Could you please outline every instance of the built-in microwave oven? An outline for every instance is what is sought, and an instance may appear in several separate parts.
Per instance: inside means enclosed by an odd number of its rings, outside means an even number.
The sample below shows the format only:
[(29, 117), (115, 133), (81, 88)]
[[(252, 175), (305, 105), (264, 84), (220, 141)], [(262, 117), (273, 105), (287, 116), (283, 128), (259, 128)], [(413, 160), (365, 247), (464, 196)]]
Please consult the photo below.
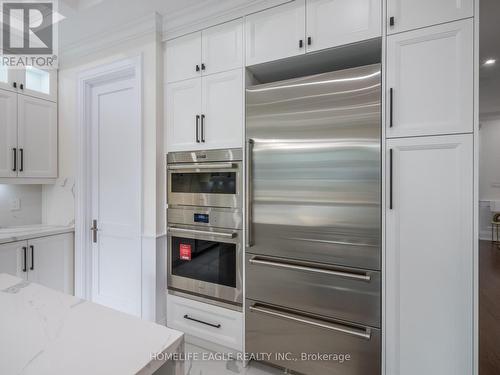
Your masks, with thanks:
[(241, 209), (243, 201), (242, 149), (225, 149), (223, 150), (215, 150), (168, 153), (167, 158), (167, 201), (170, 206), (194, 206), (219, 207)]

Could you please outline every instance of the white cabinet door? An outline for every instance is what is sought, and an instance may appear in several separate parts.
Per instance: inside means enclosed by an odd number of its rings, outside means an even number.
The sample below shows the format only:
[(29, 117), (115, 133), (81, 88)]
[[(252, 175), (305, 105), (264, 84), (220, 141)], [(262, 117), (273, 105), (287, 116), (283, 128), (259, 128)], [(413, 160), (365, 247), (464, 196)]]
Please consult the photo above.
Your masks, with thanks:
[(57, 128), (57, 104), (53, 102), (48, 101), (24, 95), (18, 95), (18, 130), (19, 164), (18, 173), (19, 177), (34, 177), (57, 178), (58, 135)]
[(473, 20), (469, 19), (389, 36), (387, 42), (387, 124), (387, 137), (395, 137), (473, 132)]
[(21, 74), (19, 69), (9, 69), (7, 66), (0, 64), (0, 89), (3, 89), (11, 91), (17, 92), (20, 86), (18, 85)]
[[(387, 23), (388, 27), (387, 29), (389, 34), (439, 24), (473, 16), (474, 12), (474, 0), (387, 0)], [(393, 22), (390, 21), (393, 17)]]
[(196, 32), (166, 42), (164, 58), (164, 64), (166, 65), (166, 69), (165, 73), (167, 82), (173, 82), (201, 76), (201, 32)]
[(44, 70), (32, 67), (28, 67), (25, 69), (19, 71), (20, 78), (19, 76), (18, 92), (24, 94), (52, 101), (57, 101), (57, 70)]
[(27, 278), (27, 258), (24, 257), (27, 256), (27, 241), (19, 241), (0, 245), (0, 273), (6, 273), (23, 278)]
[(211, 74), (243, 67), (243, 23), (241, 18), (233, 21), (229, 22), (206, 29), (202, 31), (202, 74)]
[(201, 140), (200, 128), (201, 104), (201, 78), (196, 78), (173, 83), (166, 84), (165, 110), (167, 146), (168, 151), (182, 151), (203, 148)]
[(234, 147), (242, 147), (244, 122), (243, 121), (243, 77), (242, 68), (230, 71), (203, 77), (202, 82), (202, 142), (205, 149), (231, 148)]
[(17, 177), (17, 94), (13, 92), (2, 90), (0, 90), (0, 177)]
[(246, 65), (251, 65), (280, 59), (305, 53), (305, 0), (296, 0), (285, 4), (249, 15), (245, 19), (246, 57)]
[[(386, 210), (387, 237), (386, 252), (386, 354), (387, 374), (422, 375), (468, 375), (473, 374), (473, 255), (473, 135), (453, 135), (451, 136), (423, 137), (388, 140), (387, 171), (391, 163), (390, 152), (392, 148), (392, 188), (393, 208)], [(391, 180), (388, 176), (387, 202), (390, 202)]]
[(72, 232), (58, 235), (45, 237), (34, 239), (28, 241), (28, 280), (32, 281), (53, 289), (69, 294), (73, 294), (74, 284), (74, 241)]
[(315, 51), (327, 48), (348, 44), (381, 36), (382, 28), (382, 5), (381, 0), (306, 0), (307, 30), (306, 34), (307, 38), (307, 51)]

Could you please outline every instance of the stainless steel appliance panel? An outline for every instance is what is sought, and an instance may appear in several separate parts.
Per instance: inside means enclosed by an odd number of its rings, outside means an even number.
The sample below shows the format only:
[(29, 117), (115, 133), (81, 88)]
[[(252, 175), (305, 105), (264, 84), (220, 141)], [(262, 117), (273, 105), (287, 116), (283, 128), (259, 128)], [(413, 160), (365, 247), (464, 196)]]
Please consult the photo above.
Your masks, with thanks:
[(381, 320), (381, 280), (379, 272), (340, 267), (335, 267), (303, 261), (291, 261), (286, 259), (246, 254), (246, 297), (250, 299), (328, 317), (380, 328)]
[(249, 200), (248, 252), (258, 254), (378, 270), (381, 265), (381, 66), (377, 64), (368, 66), (250, 87), (246, 90), (246, 123), (248, 160)]
[(175, 207), (167, 209), (167, 216), (169, 224), (197, 225), (203, 227), (223, 228), (230, 229), (242, 229), (242, 211), (233, 209), (207, 207), (185, 206), (181, 207), (175, 206)]
[[(351, 325), (341, 322), (298, 313), (294, 311), (281, 309), (271, 305), (261, 304), (247, 299), (246, 310), (246, 352), (251, 353), (273, 353), (267, 361), (276, 365), (305, 374), (324, 375), (379, 375), (381, 371), (381, 333), (379, 329)], [(310, 354), (350, 354), (350, 359), (341, 363), (337, 360), (308, 360), (302, 357), (303, 353)], [(278, 353), (290, 353), (295, 360), (288, 358), (280, 358)]]

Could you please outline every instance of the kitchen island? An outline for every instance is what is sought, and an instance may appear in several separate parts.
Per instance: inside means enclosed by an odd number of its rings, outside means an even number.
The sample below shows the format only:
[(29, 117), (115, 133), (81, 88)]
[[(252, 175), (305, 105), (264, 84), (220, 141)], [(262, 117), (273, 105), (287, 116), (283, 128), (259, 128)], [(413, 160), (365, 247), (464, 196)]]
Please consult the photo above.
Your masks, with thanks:
[(67, 375), (117, 375), (138, 374), (143, 375), (156, 373), (181, 375), (183, 371), (182, 361), (169, 360), (169, 354), (182, 352), (184, 344), (183, 333), (151, 322), (141, 320), (135, 317), (73, 296), (67, 295), (8, 274), (0, 274), (0, 374)]

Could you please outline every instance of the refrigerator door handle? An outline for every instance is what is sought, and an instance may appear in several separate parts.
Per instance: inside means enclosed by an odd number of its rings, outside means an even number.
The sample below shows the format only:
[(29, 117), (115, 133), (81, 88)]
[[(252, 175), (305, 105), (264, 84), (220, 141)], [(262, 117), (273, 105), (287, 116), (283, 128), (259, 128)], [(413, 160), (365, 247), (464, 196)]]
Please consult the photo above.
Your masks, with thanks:
[(252, 197), (253, 193), (252, 184), (253, 152), (254, 140), (248, 138), (246, 148), (246, 186), (247, 190), (246, 195), (245, 216), (246, 238), (246, 247), (248, 248), (253, 245), (252, 240)]
[(264, 314), (272, 316), (279, 318), (291, 320), (300, 323), (306, 324), (320, 328), (336, 331), (367, 340), (371, 340), (371, 328), (359, 329), (341, 324), (337, 323), (327, 322), (321, 322), (314, 320), (307, 319), (303, 317), (293, 314), (288, 313), (281, 311), (276, 311), (276, 310), (261, 306), (255, 307), (259, 305), (255, 304), (249, 307), (249, 311)]
[(325, 274), (352, 279), (363, 281), (371, 282), (371, 276), (367, 274), (360, 274), (342, 271), (332, 270), (313, 267), (309, 265), (291, 264), (284, 263), (265, 259), (267, 260), (258, 259), (258, 257), (254, 257), (249, 260), (250, 264), (262, 265), (293, 270), (302, 271)]

